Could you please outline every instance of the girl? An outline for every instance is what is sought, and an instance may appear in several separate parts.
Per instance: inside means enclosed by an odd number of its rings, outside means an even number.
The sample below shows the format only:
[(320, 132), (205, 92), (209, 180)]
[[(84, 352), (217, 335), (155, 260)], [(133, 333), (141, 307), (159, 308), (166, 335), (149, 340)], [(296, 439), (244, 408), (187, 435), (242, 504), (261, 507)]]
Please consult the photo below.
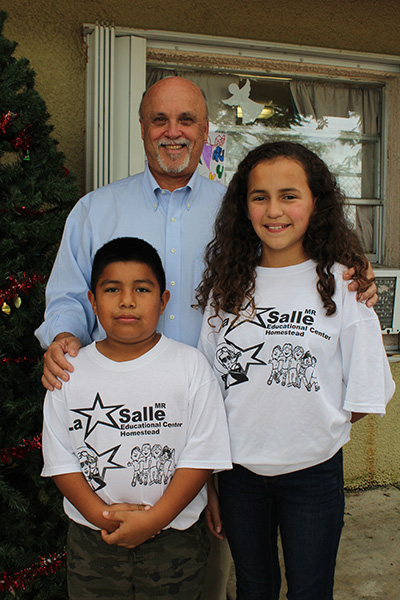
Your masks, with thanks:
[[(238, 600), (279, 600), (280, 574), (277, 547), (278, 526), (282, 541), (289, 600), (332, 600), (335, 561), (343, 522), (344, 508), (342, 446), (349, 440), (351, 424), (367, 413), (382, 414), (395, 389), (382, 342), (379, 322), (374, 312), (358, 301), (342, 280), (343, 265), (354, 265), (358, 279), (365, 280), (367, 264), (358, 240), (345, 219), (342, 194), (324, 162), (302, 145), (289, 142), (272, 142), (256, 148), (242, 161), (230, 184), (216, 221), (214, 238), (208, 247), (203, 281), (198, 290), (198, 302), (205, 312), (199, 346), (213, 365), (224, 393), (230, 431), (234, 469), (219, 474), (219, 493), (222, 518), (236, 567)], [(210, 494), (211, 530), (220, 538), (219, 515), (212, 490)]]

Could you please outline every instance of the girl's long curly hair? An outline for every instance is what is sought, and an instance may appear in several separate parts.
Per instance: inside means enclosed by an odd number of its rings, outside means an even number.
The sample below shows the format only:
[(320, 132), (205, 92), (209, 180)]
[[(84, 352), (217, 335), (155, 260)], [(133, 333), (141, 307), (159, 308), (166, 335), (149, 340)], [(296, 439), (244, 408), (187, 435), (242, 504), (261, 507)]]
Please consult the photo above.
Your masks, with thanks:
[(265, 143), (254, 149), (241, 161), (225, 195), (214, 226), (214, 238), (207, 246), (205, 258), (206, 264), (202, 281), (196, 291), (196, 298), (200, 307), (204, 309), (209, 299), (216, 316), (222, 311), (238, 316), (241, 309), (249, 303), (254, 311), (255, 270), (261, 259), (262, 245), (248, 217), (247, 202), (248, 177), (252, 169), (261, 161), (268, 161), (283, 157), (293, 160), (302, 166), (306, 174), (309, 187), (315, 200), (315, 207), (302, 244), (308, 257), (316, 262), (316, 270), (318, 277), (317, 288), (328, 316), (336, 312), (336, 305), (332, 298), (335, 290), (335, 282), (331, 269), (335, 261), (356, 269), (355, 277), (360, 281), (359, 291), (364, 291), (370, 283), (366, 276), (368, 265), (358, 238), (346, 219), (344, 209), (344, 197), (333, 175), (323, 161), (313, 152), (301, 144), (286, 141)]

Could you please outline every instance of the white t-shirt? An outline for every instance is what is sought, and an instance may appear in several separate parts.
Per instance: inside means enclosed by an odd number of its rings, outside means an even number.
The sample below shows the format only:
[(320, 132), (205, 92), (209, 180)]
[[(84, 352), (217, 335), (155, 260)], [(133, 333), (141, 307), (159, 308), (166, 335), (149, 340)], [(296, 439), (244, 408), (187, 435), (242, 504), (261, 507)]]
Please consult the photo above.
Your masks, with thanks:
[[(93, 490), (108, 504), (124, 502), (153, 505), (163, 494), (176, 469), (181, 468), (194, 468), (220, 470), (231, 468), (229, 438), (222, 396), (213, 372), (203, 355), (196, 349), (162, 336), (158, 343), (147, 353), (132, 361), (114, 362), (97, 351), (95, 343), (80, 350), (77, 357), (69, 359), (74, 368), (69, 381), (61, 389), (46, 393), (44, 410), (43, 445), (44, 467), (41, 475), (49, 476), (82, 471)], [(177, 529), (186, 529), (196, 522), (206, 503), (206, 493), (204, 487), (195, 498), (168, 526)], [(96, 530), (74, 507), (68, 500), (64, 498), (64, 511), (74, 521)]]
[(383, 345), (379, 323), (375, 312), (356, 300), (355, 294), (350, 292), (342, 278), (344, 267), (334, 264), (336, 313), (327, 317), (315, 285), (317, 278), (314, 262), (310, 260), (301, 264), (283, 268), (257, 268), (255, 298), (257, 310), (253, 317), (245, 313), (233, 324), (233, 315), (225, 314), (222, 321), (216, 317), (212, 321), (216, 328), (209, 327), (208, 319), (211, 313), (208, 307), (205, 312), (199, 347), (213, 366), (224, 394), (231, 442), (232, 461), (262, 475), (271, 476), (300, 470), (328, 460), (350, 439), (350, 412), (385, 414), (386, 405), (394, 392), (394, 384)]

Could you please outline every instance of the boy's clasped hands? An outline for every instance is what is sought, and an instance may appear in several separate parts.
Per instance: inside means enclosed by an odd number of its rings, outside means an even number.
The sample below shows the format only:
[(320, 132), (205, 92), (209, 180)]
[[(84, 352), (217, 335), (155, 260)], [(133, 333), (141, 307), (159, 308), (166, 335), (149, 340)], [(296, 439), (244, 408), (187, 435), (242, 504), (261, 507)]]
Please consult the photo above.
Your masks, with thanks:
[(110, 506), (108, 510), (103, 511), (103, 517), (110, 521), (110, 526), (108, 530), (104, 529), (101, 530), (102, 539), (108, 544), (113, 544), (127, 548), (133, 548), (161, 532), (158, 530), (154, 531), (154, 525), (152, 521), (151, 506), (145, 504), (141, 505), (126, 503), (117, 503)]

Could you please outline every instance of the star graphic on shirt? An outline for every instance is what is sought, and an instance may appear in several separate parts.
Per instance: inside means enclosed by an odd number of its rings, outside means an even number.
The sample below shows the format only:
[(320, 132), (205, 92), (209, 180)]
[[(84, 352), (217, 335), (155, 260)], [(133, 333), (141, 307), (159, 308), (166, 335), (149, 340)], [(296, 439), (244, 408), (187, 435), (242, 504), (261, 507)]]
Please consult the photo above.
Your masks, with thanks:
[(225, 389), (248, 381), (248, 373), (250, 366), (258, 365), (260, 366), (267, 364), (257, 356), (263, 347), (263, 343), (257, 344), (253, 346), (244, 348), (232, 342), (225, 336), (225, 343), (219, 345), (216, 352), (217, 361), (216, 368), (221, 374)]
[(77, 409), (71, 409), (75, 412), (87, 418), (86, 429), (84, 439), (86, 439), (98, 425), (103, 425), (109, 427), (118, 429), (120, 428), (117, 422), (113, 419), (112, 413), (125, 405), (116, 405), (104, 406), (99, 393), (97, 393), (92, 407)]
[(276, 307), (257, 307), (253, 315), (251, 312), (250, 304), (244, 307), (241, 317), (239, 319), (231, 321), (227, 319), (223, 322), (222, 326), (227, 328), (224, 334), (224, 343), (220, 344), (217, 349), (216, 354), (217, 361), (214, 365), (221, 374), (226, 389), (234, 385), (238, 385), (249, 380), (248, 373), (251, 366), (265, 366), (267, 363), (258, 356), (264, 345), (266, 325), (264, 316)]
[(114, 458), (118, 451), (122, 444), (120, 444), (101, 453), (98, 453), (94, 447), (88, 444), (86, 445), (96, 454), (98, 461), (98, 469), (101, 474), (101, 479), (105, 480), (105, 474), (107, 470), (112, 469), (118, 469), (125, 468), (125, 466), (113, 461)]
[[(274, 309), (276, 307), (270, 306), (272, 307), (256, 307), (256, 312), (247, 318), (243, 316), (235, 321), (230, 323), (225, 334), (225, 338), (232, 331), (243, 325), (248, 325), (259, 328), (266, 329), (267, 327), (262, 316)], [(246, 311), (251, 311), (250, 304), (248, 304), (243, 308), (243, 313), (246, 314)]]

